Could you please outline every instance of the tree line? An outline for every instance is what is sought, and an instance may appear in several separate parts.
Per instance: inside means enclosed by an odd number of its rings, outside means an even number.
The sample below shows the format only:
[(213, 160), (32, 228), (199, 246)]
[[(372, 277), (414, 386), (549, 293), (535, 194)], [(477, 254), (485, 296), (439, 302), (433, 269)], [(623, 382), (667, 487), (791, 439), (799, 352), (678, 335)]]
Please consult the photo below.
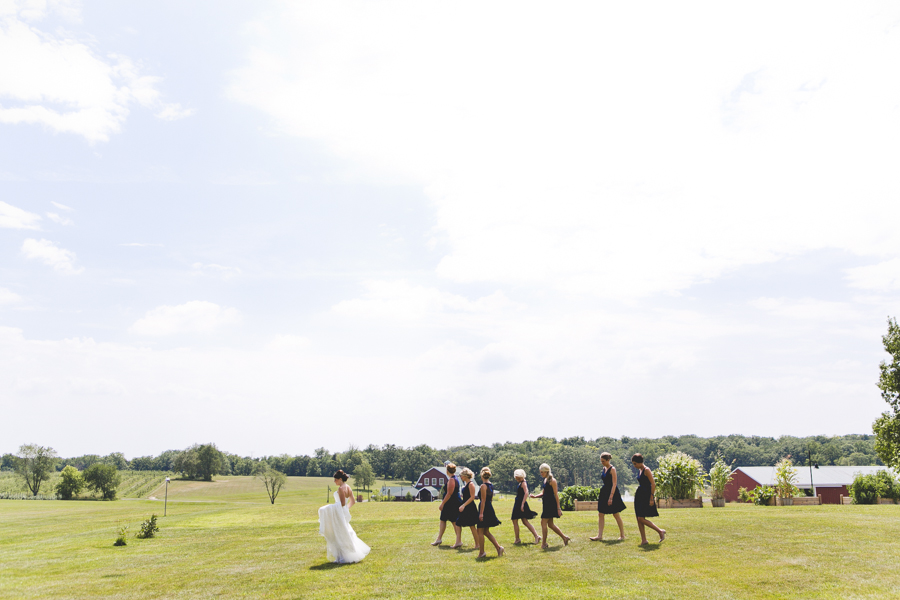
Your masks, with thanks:
[[(820, 465), (863, 465), (884, 464), (876, 452), (876, 436), (863, 434), (841, 436), (775, 437), (732, 435), (706, 438), (690, 435), (655, 438), (571, 437), (561, 439), (543, 437), (530, 441), (458, 446), (438, 449), (424, 444), (407, 448), (391, 444), (361, 448), (352, 446), (341, 453), (318, 447), (312, 455), (277, 455), (258, 457), (243, 456), (219, 450), (214, 443), (198, 444), (182, 450), (168, 450), (156, 456), (141, 456), (129, 460), (119, 452), (103, 456), (92, 454), (66, 458), (58, 458), (55, 452), (41, 460), (47, 471), (62, 471), (67, 465), (83, 473), (95, 465), (107, 465), (117, 469), (168, 471), (189, 479), (210, 480), (216, 475), (257, 475), (269, 469), (290, 476), (329, 476), (339, 468), (352, 475), (358, 487), (370, 487), (379, 478), (415, 482), (421, 473), (448, 460), (477, 472), (488, 465), (494, 474), (495, 485), (508, 490), (514, 489), (513, 470), (523, 468), (534, 483), (540, 463), (549, 463), (561, 484), (593, 486), (600, 483), (600, 452), (611, 452), (622, 485), (636, 484), (629, 459), (635, 452), (643, 454), (649, 468), (656, 469), (656, 458), (678, 450), (698, 459), (707, 471), (719, 456), (736, 466), (771, 466), (784, 457), (791, 457), (795, 464), (805, 465), (809, 459)], [(21, 470), (24, 457), (6, 453), (0, 459), (0, 470)], [(28, 487), (35, 495), (34, 472), (29, 470), (32, 483)]]

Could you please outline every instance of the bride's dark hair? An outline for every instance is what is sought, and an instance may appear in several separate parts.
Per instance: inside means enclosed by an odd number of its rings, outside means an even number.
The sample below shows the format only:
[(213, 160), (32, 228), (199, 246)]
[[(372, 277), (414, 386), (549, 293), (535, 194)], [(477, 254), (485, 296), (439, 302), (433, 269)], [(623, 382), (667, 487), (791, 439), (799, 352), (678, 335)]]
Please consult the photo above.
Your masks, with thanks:
[(333, 478), (336, 479), (340, 479), (345, 482), (346, 482), (349, 476), (342, 470), (339, 470), (334, 473)]

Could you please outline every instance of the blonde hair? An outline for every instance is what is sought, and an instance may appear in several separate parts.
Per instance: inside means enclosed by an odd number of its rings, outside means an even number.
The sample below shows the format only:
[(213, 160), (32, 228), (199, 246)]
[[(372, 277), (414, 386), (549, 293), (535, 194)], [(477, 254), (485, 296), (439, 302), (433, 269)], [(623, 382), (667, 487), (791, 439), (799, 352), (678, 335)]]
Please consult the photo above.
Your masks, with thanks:
[(480, 477), (489, 479), (492, 475), (490, 468), (486, 466), (481, 469), (480, 473)]
[(550, 478), (554, 478), (549, 464), (545, 463), (542, 463), (539, 468), (540, 473), (541, 472), (547, 472), (548, 476), (546, 477)]
[(516, 469), (514, 472), (514, 478), (518, 478), (521, 477), (522, 479), (526, 479), (526, 474), (524, 470), (522, 469)]
[(473, 471), (467, 467), (465, 467), (459, 472), (460, 477), (464, 478), (470, 481), (473, 479), (474, 475)]

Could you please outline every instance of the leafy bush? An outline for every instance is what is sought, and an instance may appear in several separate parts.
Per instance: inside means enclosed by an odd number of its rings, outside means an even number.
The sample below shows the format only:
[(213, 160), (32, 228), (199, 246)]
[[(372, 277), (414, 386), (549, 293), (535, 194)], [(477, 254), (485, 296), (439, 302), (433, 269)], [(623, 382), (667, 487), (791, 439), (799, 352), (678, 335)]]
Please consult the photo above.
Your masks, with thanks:
[(754, 504), (760, 506), (768, 506), (770, 502), (776, 495), (775, 489), (766, 485), (764, 486), (758, 486), (750, 493)]
[(856, 473), (853, 483), (849, 486), (848, 490), (854, 504), (876, 504), (879, 494), (879, 479), (873, 474), (868, 474)]
[(99, 492), (104, 500), (115, 500), (118, 486), (121, 482), (121, 478), (115, 466), (101, 463), (95, 463), (86, 469), (83, 474), (84, 480), (90, 490)]
[(570, 486), (559, 492), (561, 509), (568, 511), (574, 510), (574, 500), (585, 501), (597, 501), (599, 497), (600, 488), (595, 488), (587, 486)]
[(715, 462), (709, 470), (709, 480), (712, 491), (712, 498), (717, 499), (724, 498), (724, 491), (728, 484), (733, 478), (733, 466), (735, 461), (729, 466), (719, 454)]
[(897, 500), (900, 499), (900, 482), (887, 470), (877, 471), (876, 477), (878, 485), (878, 493), (879, 497), (893, 499)]
[(778, 462), (775, 466), (775, 491), (779, 498), (793, 498), (799, 491), (795, 484), (797, 477), (797, 472), (788, 456)]
[(128, 525), (122, 525), (117, 529), (118, 536), (114, 542), (114, 546), (123, 546), (127, 545), (127, 535)]
[(407, 492), (405, 496), (405, 500), (408, 501), (413, 501), (413, 497), (411, 493), (412, 492)]
[(658, 498), (669, 498), (678, 500), (685, 499), (692, 499), (697, 496), (697, 492), (705, 487), (706, 477), (701, 462), (682, 452), (673, 452), (658, 458), (658, 466), (655, 472), (656, 494)]
[(743, 502), (748, 503), (753, 501), (753, 492), (744, 487), (740, 487), (738, 493), (739, 501)]
[(84, 477), (74, 466), (68, 465), (60, 472), (60, 479), (56, 486), (56, 490), (59, 496), (65, 500), (69, 500), (81, 492), (85, 485)]
[(154, 513), (149, 520), (143, 522), (139, 531), (136, 537), (141, 539), (145, 539), (154, 537), (155, 533), (159, 531), (159, 528), (157, 524), (157, 517)]

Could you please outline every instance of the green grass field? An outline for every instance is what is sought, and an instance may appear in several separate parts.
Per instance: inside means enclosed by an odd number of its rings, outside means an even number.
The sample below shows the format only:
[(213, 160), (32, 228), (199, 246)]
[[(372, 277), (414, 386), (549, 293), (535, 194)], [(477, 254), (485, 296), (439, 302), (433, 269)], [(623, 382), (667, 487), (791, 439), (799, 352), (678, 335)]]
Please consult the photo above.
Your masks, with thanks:
[[(565, 513), (559, 524), (574, 539), (568, 548), (553, 538), (549, 552), (532, 545), (513, 547), (509, 500), (496, 503), (503, 525), (494, 532), (507, 549), (506, 557), (478, 561), (467, 531), (463, 550), (430, 547), (437, 530), (437, 503), (362, 503), (353, 508), (353, 527), (373, 551), (362, 563), (342, 566), (326, 563), (323, 540), (318, 535), (317, 508), (324, 503), (330, 478), (291, 478), (273, 507), (260, 484), (249, 477), (224, 477), (212, 483), (173, 481), (169, 486), (167, 518), (161, 501), (128, 498), (113, 502), (0, 500), (0, 598), (327, 598), (340, 596), (362, 598), (458, 596), (504, 598), (894, 598), (900, 588), (896, 559), (900, 554), (900, 506), (760, 507), (730, 504), (725, 508), (663, 510), (656, 522), (670, 533), (665, 543), (641, 548), (633, 515), (627, 511), (625, 543), (587, 541), (596, 531), (596, 512)], [(130, 539), (127, 547), (113, 547), (117, 525), (128, 524), (132, 535), (152, 513), (158, 513), (161, 530), (155, 539)], [(163, 499), (163, 485), (145, 493)], [(608, 520), (607, 535), (615, 535), (614, 521)]]

